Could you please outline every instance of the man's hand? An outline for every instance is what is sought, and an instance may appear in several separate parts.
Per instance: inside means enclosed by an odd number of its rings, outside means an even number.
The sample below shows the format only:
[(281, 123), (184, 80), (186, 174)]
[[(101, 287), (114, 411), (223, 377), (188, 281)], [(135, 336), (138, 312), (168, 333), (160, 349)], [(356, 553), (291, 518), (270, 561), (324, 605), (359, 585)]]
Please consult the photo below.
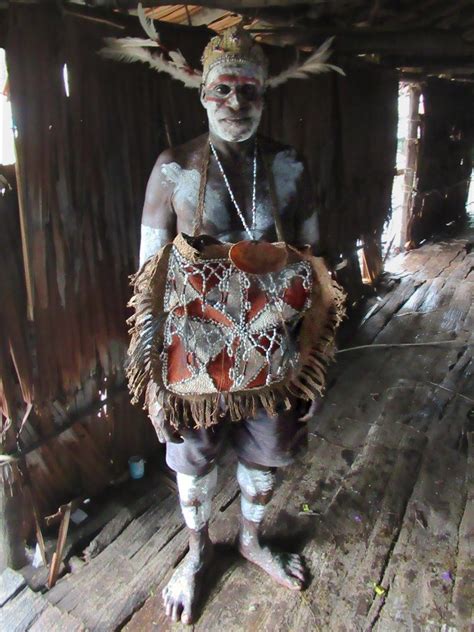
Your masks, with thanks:
[(306, 412), (299, 417), (299, 421), (303, 422), (307, 422), (313, 417), (314, 417), (317, 412), (319, 408), (319, 402), (318, 400), (314, 400), (310, 402), (305, 402), (310, 405), (309, 406)]
[(183, 439), (172, 425), (167, 421), (162, 407), (158, 402), (154, 401), (148, 408), (148, 413), (157, 434), (158, 439), (160, 443), (164, 443), (168, 442), (173, 443), (182, 443)]

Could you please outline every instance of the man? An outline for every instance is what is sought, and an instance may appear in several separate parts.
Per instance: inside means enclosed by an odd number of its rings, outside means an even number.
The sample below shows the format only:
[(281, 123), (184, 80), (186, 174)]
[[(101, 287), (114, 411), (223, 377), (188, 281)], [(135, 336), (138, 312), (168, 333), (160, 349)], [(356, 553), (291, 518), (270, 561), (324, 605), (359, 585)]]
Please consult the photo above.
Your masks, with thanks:
[[(140, 263), (144, 262), (180, 232), (193, 235), (201, 178), (207, 177), (204, 206), (200, 232), (230, 243), (250, 238), (269, 241), (277, 241), (272, 205), (276, 202), (285, 240), (290, 244), (316, 246), (318, 237), (317, 219), (305, 166), (293, 149), (256, 136), (263, 108), (267, 66), (262, 50), (243, 30), (234, 28), (211, 40), (204, 53), (201, 103), (208, 113), (209, 132), (181, 146), (165, 150), (158, 158), (148, 182), (143, 212)], [(242, 520), (238, 547), (243, 556), (260, 567), (284, 587), (301, 590), (306, 580), (306, 573), (300, 556), (276, 552), (260, 543), (259, 533), (265, 510), (274, 490), (274, 468), (290, 464), (305, 439), (305, 425), (299, 420), (304, 408), (295, 400), (293, 408), (269, 419), (263, 412), (257, 418), (230, 425), (224, 423), (215, 428), (184, 431), (180, 436), (167, 424), (158, 405), (149, 408), (155, 425), (159, 424), (161, 438), (166, 441), (168, 465), (176, 472), (182, 511), (189, 533), (189, 553), (163, 591), (166, 613), (174, 621), (192, 623), (199, 591), (212, 558), (212, 544), (207, 533), (217, 476), (216, 460), (225, 434), (230, 434), (238, 458), (237, 477), (241, 490)], [(208, 162), (202, 160), (210, 150)]]

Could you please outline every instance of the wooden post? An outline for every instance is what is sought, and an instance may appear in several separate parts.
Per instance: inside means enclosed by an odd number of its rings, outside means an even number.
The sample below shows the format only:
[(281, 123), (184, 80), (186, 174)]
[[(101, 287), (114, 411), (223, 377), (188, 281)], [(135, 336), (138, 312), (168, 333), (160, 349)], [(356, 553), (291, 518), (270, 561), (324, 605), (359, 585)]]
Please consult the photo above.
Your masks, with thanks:
[(407, 157), (405, 169), (404, 184), (404, 197), (403, 202), (401, 227), (398, 246), (403, 250), (407, 241), (407, 231), (408, 223), (412, 210), (414, 195), (414, 186), (416, 177), (418, 157), (418, 131), (420, 123), (419, 110), (419, 105), (421, 93), (421, 87), (417, 84), (412, 84), (409, 88), (409, 122), (406, 143), (406, 153)]
[(25, 544), (23, 535), (24, 531), (24, 495), (21, 474), (16, 460), (0, 463), (0, 573), (7, 567), (18, 569), (26, 564)]
[(62, 517), (58, 537), (56, 550), (53, 555), (48, 577), (48, 588), (50, 589), (55, 585), (59, 573), (68, 531), (72, 507), (72, 503), (70, 501), (67, 505), (61, 506), (60, 511)]

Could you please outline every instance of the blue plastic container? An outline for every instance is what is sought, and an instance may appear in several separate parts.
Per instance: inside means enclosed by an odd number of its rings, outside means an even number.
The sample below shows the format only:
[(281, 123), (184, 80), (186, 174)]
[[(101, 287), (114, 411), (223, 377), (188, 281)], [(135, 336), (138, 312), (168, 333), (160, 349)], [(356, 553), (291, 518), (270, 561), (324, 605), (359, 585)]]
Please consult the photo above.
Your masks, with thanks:
[(133, 479), (141, 479), (144, 475), (144, 467), (145, 463), (144, 459), (140, 456), (131, 456), (128, 461), (130, 477)]

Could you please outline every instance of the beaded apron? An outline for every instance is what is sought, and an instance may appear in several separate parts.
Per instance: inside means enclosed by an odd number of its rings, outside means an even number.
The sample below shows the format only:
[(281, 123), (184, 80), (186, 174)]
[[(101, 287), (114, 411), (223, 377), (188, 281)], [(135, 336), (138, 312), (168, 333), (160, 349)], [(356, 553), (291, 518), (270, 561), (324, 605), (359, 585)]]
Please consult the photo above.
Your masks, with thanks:
[(297, 333), (300, 320), (309, 307), (313, 280), (311, 266), (303, 260), (287, 266), (282, 271), (264, 274), (248, 274), (240, 270), (228, 259), (214, 259), (194, 263), (188, 260), (173, 246), (169, 259), (164, 302), (164, 310), (167, 314), (162, 355), (162, 378), (164, 386), (172, 392), (181, 395), (206, 394), (255, 389), (271, 385), (286, 378), (290, 370), (298, 365)]

